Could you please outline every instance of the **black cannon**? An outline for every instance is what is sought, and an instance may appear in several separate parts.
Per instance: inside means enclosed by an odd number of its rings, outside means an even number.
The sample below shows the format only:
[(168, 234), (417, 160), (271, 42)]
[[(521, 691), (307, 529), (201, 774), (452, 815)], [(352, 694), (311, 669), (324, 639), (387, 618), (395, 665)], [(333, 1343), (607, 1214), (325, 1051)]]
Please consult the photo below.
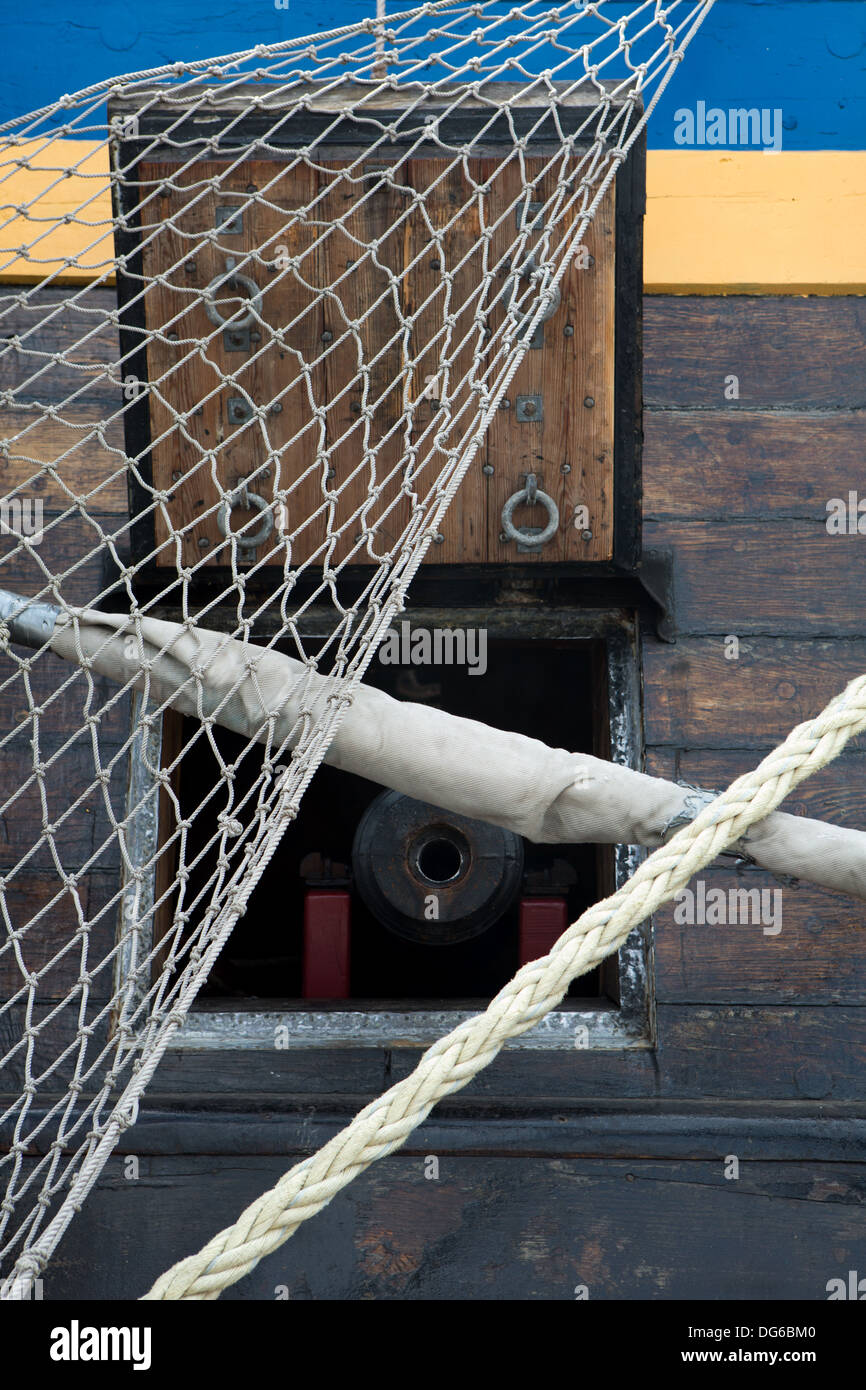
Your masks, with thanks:
[(367, 907), (381, 923), (403, 938), (427, 944), (445, 945), (465, 941), (486, 931), (511, 907), (520, 891), (524, 857), (522, 838), (509, 830), (448, 812), (389, 790), (371, 802), (358, 825), (351, 854), (356, 887)]

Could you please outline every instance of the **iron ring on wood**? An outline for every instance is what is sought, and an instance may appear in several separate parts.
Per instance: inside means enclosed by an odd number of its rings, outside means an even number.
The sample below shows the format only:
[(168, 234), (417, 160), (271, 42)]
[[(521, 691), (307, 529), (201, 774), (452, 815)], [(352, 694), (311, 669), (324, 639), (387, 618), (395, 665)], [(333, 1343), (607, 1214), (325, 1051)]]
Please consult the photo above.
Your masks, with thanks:
[[(245, 550), (254, 549), (268, 538), (274, 526), (274, 520), (268, 502), (258, 494), (241, 489), (227, 496), (220, 506), (217, 516), (217, 525), (222, 535), (228, 539), (234, 539), (239, 547)], [(239, 503), (243, 506), (257, 509), (263, 513), (261, 525), (251, 536), (237, 534), (229, 530), (229, 518), (232, 508)]]
[[(250, 327), (261, 314), (262, 306), (262, 293), (258, 285), (249, 277), (234, 271), (234, 259), (228, 259), (226, 273), (215, 276), (202, 291), (206, 312), (210, 320), (218, 327), (223, 327), (230, 323), (233, 330)], [(232, 316), (228, 319), (221, 315), (215, 303), (215, 295), (217, 288), (237, 283), (249, 293), (249, 308), (246, 314), (239, 319)]]
[[(525, 487), (509, 497), (503, 508), (501, 516), (502, 528), (507, 538), (525, 545), (542, 546), (552, 539), (559, 527), (559, 511), (556, 503), (549, 495), (537, 488), (534, 475), (528, 475)], [(547, 526), (537, 535), (523, 530), (513, 524), (512, 517), (516, 508), (524, 503), (531, 504), (538, 501), (546, 510), (549, 518)]]
[[(530, 279), (538, 269), (535, 258), (531, 256), (520, 270), (514, 272), (510, 278), (511, 284), (509, 314), (516, 318), (522, 312), (513, 306), (513, 301), (517, 296), (517, 282), (518, 278)], [(551, 301), (538, 320), (539, 326), (552, 318), (561, 305), (561, 290), (558, 284), (554, 289)], [(517, 332), (522, 332), (533, 316), (532, 311), (528, 311), (523, 317)]]

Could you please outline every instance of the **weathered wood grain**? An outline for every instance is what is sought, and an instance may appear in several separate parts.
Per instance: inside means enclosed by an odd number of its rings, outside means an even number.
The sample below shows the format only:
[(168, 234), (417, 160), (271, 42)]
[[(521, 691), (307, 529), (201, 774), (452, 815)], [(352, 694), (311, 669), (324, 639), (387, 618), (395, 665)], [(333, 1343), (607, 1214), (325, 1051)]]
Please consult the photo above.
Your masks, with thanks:
[[(644, 403), (651, 408), (680, 409), (782, 410), (811, 408), (851, 410), (866, 407), (866, 301), (861, 297), (707, 297), (647, 296), (644, 301)], [(725, 401), (725, 379), (732, 374), (739, 378), (739, 400)]]
[[(725, 660), (723, 637), (682, 638), (673, 648), (648, 640), (643, 649), (645, 692), (645, 731), (647, 746), (770, 749), (782, 741), (794, 726), (816, 715), (850, 680), (866, 671), (866, 640), (802, 640), (757, 636), (742, 640), (738, 660)], [(854, 746), (864, 747), (862, 735)]]
[(829, 534), (820, 520), (728, 521), (673, 519), (646, 523), (643, 532), (647, 546), (672, 548), (674, 595), (677, 634), (720, 633), (860, 636), (866, 629), (861, 600), (866, 573), (866, 536)]
[(759, 1006), (666, 1005), (658, 1007), (659, 1044), (658, 1061), (662, 1080), (661, 1093), (668, 1096), (741, 1099), (818, 1100), (859, 1100), (862, 1096), (862, 1077), (866, 1056), (866, 1011), (863, 1007)]
[[(478, 1157), (439, 1155), (438, 1178), (425, 1178), (425, 1155), (389, 1157), (363, 1174), (288, 1242), (222, 1296), (227, 1300), (538, 1300), (613, 1299), (827, 1299), (827, 1281), (857, 1267), (862, 1243), (863, 1173), (857, 1164), (740, 1163), (738, 1180), (726, 1180), (726, 1155), (737, 1154), (736, 1141), (713, 1161), (678, 1162)], [(284, 1159), (141, 1158), (138, 1179), (129, 1180), (118, 1155), (71, 1228), (58, 1261), (44, 1276), (44, 1297), (137, 1298), (169, 1264), (201, 1247), (215, 1230), (277, 1180), (286, 1165)], [(96, 1248), (113, 1250), (113, 1260), (92, 1260)]]
[[(62, 418), (44, 418), (40, 410), (0, 410), (0, 477), (5, 495), (22, 488), (20, 495), (40, 500), (46, 514), (62, 513), (74, 505), (74, 496), (82, 497), (88, 512), (96, 516), (125, 515), (128, 509), (126, 456), (124, 452), (123, 421), (120, 404), (106, 425), (100, 424), (103, 413), (76, 401), (62, 408)], [(51, 465), (57, 477), (43, 468), (45, 464)]]
[(122, 516), (94, 517), (92, 521), (79, 515), (60, 517), (47, 511), (43, 515), (40, 541), (33, 534), (31, 548), (25, 548), (20, 536), (0, 530), (0, 587), (48, 602), (56, 602), (56, 591), (71, 606), (93, 606), (100, 598), (120, 589), (119, 569), (101, 535), (111, 537), (121, 562), (128, 553), (128, 529)]
[[(866, 991), (866, 917), (862, 902), (808, 885), (781, 883), (771, 875), (752, 869), (741, 872), (714, 867), (703, 871), (689, 883), (690, 892), (697, 894), (700, 880), (707, 895), (719, 889), (725, 896), (723, 917), (735, 919), (722, 924), (677, 922), (684, 912), (671, 902), (654, 914), (656, 997), (660, 1003), (729, 1003), (811, 1005), (860, 1004)], [(753, 894), (749, 903), (742, 897), (742, 889)]]
[[(322, 328), (335, 342), (323, 363), (324, 436), (328, 446), (336, 445), (329, 460), (335, 476), (327, 485), (340, 493), (324, 510), (324, 487), (320, 468), (314, 480), (318, 518), (308, 529), (320, 550), (315, 563), (321, 564), (325, 546), (332, 546), (332, 562), (350, 559), (352, 563), (370, 564), (391, 552), (409, 519), (409, 501), (401, 492), (406, 431), (400, 424), (404, 394), (409, 390), (407, 342), (400, 332), (409, 276), (401, 276), (415, 218), (406, 218), (414, 178), (408, 166), (392, 166), (391, 183), (376, 188), (382, 169), (372, 164), (369, 190), (358, 184), (358, 172), (345, 175), (346, 161), (322, 164), (318, 186), (321, 222), (332, 225), (330, 233), (311, 253), (316, 285), (334, 286), (333, 297), (328, 299)], [(300, 428), (309, 417), (309, 405), (299, 400), (294, 428)], [(299, 497), (296, 516), (304, 517), (303, 499)], [(379, 486), (381, 493), (373, 497), (370, 489)], [(368, 526), (373, 534), (360, 541)]]
[[(190, 1096), (205, 1092), (251, 1096), (277, 1093), (302, 1095), (307, 1098), (347, 1096), (373, 1098), (390, 1083), (391, 1062), (384, 1049), (374, 1048), (333, 1047), (320, 1049), (251, 1051), (169, 1050), (160, 1064), (158, 1090), (162, 1093)], [(206, 1007), (207, 1001), (202, 999), (200, 1007)]]
[(730, 519), (744, 517), (777, 518), (807, 518), (826, 522), (826, 502), (862, 485), (862, 463), (866, 448), (866, 411), (804, 411), (788, 414), (736, 409), (725, 403), (712, 410), (648, 410), (644, 417), (644, 517), (649, 520), (659, 517)]
[[(506, 563), (599, 560), (611, 558), (613, 541), (614, 317), (614, 192), (612, 187), (584, 239), (591, 264), (575, 257), (564, 277), (560, 307), (543, 326), (544, 348), (528, 350), (508, 389), (509, 408), (498, 411), (487, 435), (488, 462), (495, 470), (490, 479), (489, 558)], [(555, 500), (561, 517), (558, 533), (539, 553), (518, 553), (515, 541), (501, 541), (501, 512), (508, 498), (521, 490), (526, 473), (535, 472), (541, 489)], [(498, 215), (519, 198), (522, 186), (518, 166), (507, 164), (494, 182), (496, 197), (491, 211)], [(513, 211), (495, 234), (491, 249), (493, 262), (502, 259), (513, 242), (516, 225)], [(532, 422), (517, 419), (517, 398), (524, 395), (542, 397), (543, 420)], [(517, 508), (512, 519), (519, 528), (547, 526), (547, 516), (538, 505)], [(546, 201), (556, 190), (554, 171), (540, 177), (535, 198)], [(587, 507), (588, 526), (574, 525), (576, 507)], [(490, 316), (494, 330), (502, 323), (505, 298)], [(529, 174), (541, 175), (545, 161), (526, 160)], [(561, 233), (550, 240), (555, 249)], [(530, 248), (538, 237), (528, 239)]]
[[(849, 746), (831, 763), (802, 782), (779, 808), (790, 813), (866, 830), (866, 751)], [(646, 771), (656, 776), (721, 790), (736, 778), (754, 768), (760, 759), (760, 753), (753, 750), (720, 750), (708, 748), (677, 749), (663, 747), (647, 749)]]
[[(42, 711), (40, 728), (51, 741), (80, 734), (88, 715), (99, 716), (99, 735), (109, 749), (116, 748), (118, 741), (127, 737), (129, 732), (129, 694), (120, 694), (120, 687), (108, 677), (92, 673), (89, 683), (83, 670), (48, 651), (35, 657), (29, 656), (32, 666), (25, 686), (23, 674), (6, 659), (3, 663), (3, 679), (0, 685), (0, 729), (4, 738), (13, 730), (16, 759), (22, 738), (25, 742), (32, 736), (32, 710), (38, 706)], [(18, 770), (18, 764), (13, 761), (10, 771)], [(15, 648), (20, 655), (28, 649)]]
[[(39, 761), (46, 767), (41, 782), (34, 771), (33, 724), (26, 720), (0, 751), (0, 763), (3, 769), (3, 787), (0, 793), (0, 871), (9, 870), (26, 857), (27, 873), (53, 869), (52, 842), (67, 872), (76, 872), (97, 853), (96, 869), (115, 869), (119, 863), (119, 850), (106, 806), (107, 795), (118, 818), (123, 814), (128, 757), (110, 724), (100, 735), (100, 762), (103, 769), (113, 766), (111, 780), (103, 792), (94, 758), (89, 730), (85, 730), (70, 745), (63, 735), (41, 733), (38, 743)], [(54, 826), (50, 841), (42, 836), (45, 825)]]
[(58, 1010), (57, 1003), (38, 1000), (29, 1012), (19, 1002), (0, 1013), (0, 1053), (4, 1060), (0, 1086), (6, 1100), (21, 1100), (26, 1079), (27, 1025), (29, 1019), (36, 1034), (30, 1075), (40, 1078), (37, 1103), (50, 1103), (65, 1092), (70, 1081), (82, 1079), (82, 1094), (95, 1095), (101, 1089), (107, 1065), (92, 1073), (97, 1058), (102, 1052), (108, 1040), (108, 1004), (94, 1004), (88, 1022), (93, 1024), (90, 1038), (81, 1039), (79, 1026), (80, 994), (76, 991), (70, 994), (63, 1007)]
[[(481, 239), (483, 205), (485, 225), (493, 221), (496, 193), (486, 199), (477, 197), (463, 167), (450, 165), (447, 160), (410, 160), (407, 171), (416, 192), (427, 192), (425, 203), (408, 221), (406, 240), (406, 264), (420, 256), (418, 264), (403, 277), (403, 312), (415, 317), (410, 349), (416, 355), (409, 381), (418, 450), (414, 465), (419, 498), (423, 500), (434, 488), (438, 476), (448, 463), (447, 450), (460, 450), (478, 409), (479, 372), (477, 364), (483, 357), (486, 339), (476, 317), (484, 312), (479, 290), (483, 282), (486, 243)], [(483, 442), (439, 530), (444, 541), (431, 545), (424, 562), (436, 564), (485, 562), (489, 557), (489, 478), (481, 471), (487, 460), (487, 443)], [(493, 177), (491, 162), (483, 160), (471, 169), (476, 181)], [(440, 399), (448, 392), (450, 421), (438, 415)], [(450, 329), (443, 321), (447, 313), (455, 319)], [(500, 280), (494, 282), (493, 294), (501, 288)]]
[[(116, 873), (95, 870), (83, 875), (79, 885), (66, 888), (57, 873), (19, 873), (7, 879), (2, 898), (12, 930), (23, 932), (18, 945), (25, 970), (40, 975), (36, 999), (39, 1006), (67, 997), (84, 969), (92, 975), (91, 998), (96, 1001), (110, 998), (113, 992), (113, 960), (107, 959), (114, 942), (118, 906), (113, 905), (118, 883)], [(0, 1000), (12, 999), (25, 982), (17, 955), (5, 933), (0, 952)], [(87, 949), (79, 930), (82, 919), (90, 923)], [(73, 1013), (78, 1007), (73, 1000)]]
[(26, 304), (12, 303), (3, 315), (3, 336), (0, 354), (0, 390), (14, 392), (16, 402), (60, 402), (74, 394), (81, 405), (102, 414), (118, 409), (122, 403), (122, 388), (111, 370), (119, 361), (118, 329), (108, 317), (117, 307), (115, 290), (82, 290), (72, 294), (66, 289), (42, 289), (26, 288)]
[[(230, 564), (230, 548), (217, 523), (221, 489), (231, 491), (248, 478), (252, 491), (271, 503), (276, 489), (292, 485), (291, 513), (313, 511), (314, 457), (318, 434), (298, 362), (312, 363), (321, 351), (322, 311), (307, 283), (313, 228), (289, 224), (291, 208), (310, 201), (317, 181), (312, 169), (298, 172), (293, 200), (280, 212), (275, 200), (284, 199), (274, 190), (253, 216), (245, 188), (265, 185), (275, 169), (251, 160), (225, 176), (221, 197), (202, 189), (201, 178), (225, 174), (221, 166), (212, 163), (182, 172), (166, 161), (142, 164), (140, 174), (148, 192), (161, 183), (166, 196), (147, 202), (143, 217), (144, 314), (150, 336), (147, 346), (150, 427), (154, 485), (171, 493), (165, 511), (153, 512), (158, 565), (174, 567), (178, 548), (171, 532), (178, 532), (183, 563)], [(254, 316), (247, 350), (233, 351), (206, 313), (203, 289), (226, 275), (229, 260), (263, 293), (262, 312)], [(282, 397), (280, 412), (243, 423), (229, 414), (230, 397), (258, 407), (271, 404), (289, 380), (300, 377), (299, 385)], [(225, 321), (248, 314), (248, 294), (233, 281), (216, 291), (216, 309)], [(243, 231), (236, 235), (231, 224), (211, 242), (217, 206), (243, 207)], [(274, 552), (274, 563), (282, 564), (280, 520), (272, 513), (273, 528), (255, 557)], [(278, 245), (286, 256), (301, 256), (299, 273), (278, 277), (274, 273)], [(260, 528), (252, 513), (232, 508), (232, 528), (247, 527), (245, 539)], [(325, 382), (320, 369), (310, 376), (313, 394), (321, 399)], [(307, 434), (286, 450), (304, 415)], [(280, 345), (270, 326), (286, 330)], [(247, 564), (250, 556), (239, 547), (238, 562)]]

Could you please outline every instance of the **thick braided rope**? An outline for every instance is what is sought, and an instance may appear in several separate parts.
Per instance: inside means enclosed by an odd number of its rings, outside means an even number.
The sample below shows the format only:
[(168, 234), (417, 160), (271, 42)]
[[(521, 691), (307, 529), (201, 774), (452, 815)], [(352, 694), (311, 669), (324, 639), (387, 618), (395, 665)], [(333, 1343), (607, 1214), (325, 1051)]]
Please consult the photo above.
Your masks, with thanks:
[(364, 1108), (344, 1130), (310, 1158), (293, 1167), (277, 1184), (248, 1207), (233, 1225), (220, 1232), (196, 1255), (184, 1259), (159, 1278), (144, 1299), (213, 1299), (286, 1241), (303, 1221), (314, 1215), (359, 1173), (380, 1157), (398, 1150), (441, 1098), (460, 1089), (493, 1060), (508, 1039), (527, 1031), (562, 1000), (571, 980), (594, 967), (623, 943), (631, 930), (680, 889), (723, 850), (742, 838), (750, 826), (770, 813), (801, 781), (834, 759), (850, 739), (866, 728), (866, 677), (857, 677), (814, 719), (799, 726), (751, 772), (738, 779), (668, 842), (653, 853), (619, 891), (590, 908), (562, 935), (548, 955), (525, 965), (492, 1001), (484, 1013), (466, 1021), (427, 1050), (413, 1073)]

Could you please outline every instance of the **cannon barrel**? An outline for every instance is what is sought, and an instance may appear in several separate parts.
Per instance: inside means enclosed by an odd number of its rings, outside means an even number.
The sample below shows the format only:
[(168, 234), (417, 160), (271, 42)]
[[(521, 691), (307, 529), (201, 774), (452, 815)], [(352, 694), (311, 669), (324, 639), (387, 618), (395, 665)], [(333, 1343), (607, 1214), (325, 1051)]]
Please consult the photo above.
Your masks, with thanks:
[(510, 830), (449, 812), (393, 791), (385, 791), (369, 805), (357, 827), (352, 854), (355, 883), (363, 901), (379, 922), (403, 938), (428, 944), (448, 945), (478, 936), (496, 923), (514, 902), (521, 888), (524, 855), (522, 838)]

